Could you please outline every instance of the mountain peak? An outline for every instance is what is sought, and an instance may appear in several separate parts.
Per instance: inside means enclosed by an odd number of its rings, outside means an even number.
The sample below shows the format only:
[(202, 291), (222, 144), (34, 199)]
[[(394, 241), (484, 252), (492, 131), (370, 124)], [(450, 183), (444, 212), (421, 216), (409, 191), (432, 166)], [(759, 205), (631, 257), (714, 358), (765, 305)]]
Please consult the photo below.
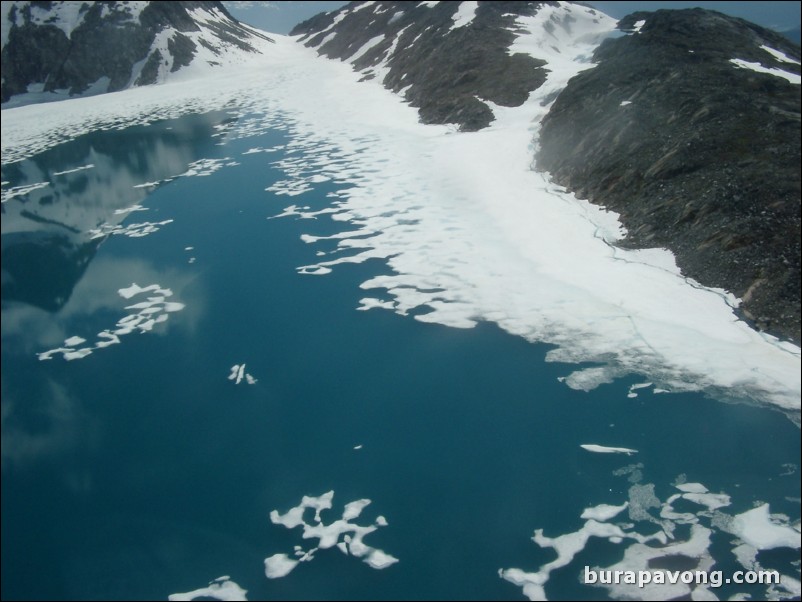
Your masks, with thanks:
[(22, 104), (107, 92), (165, 81), (178, 71), (190, 66), (211, 66), (224, 63), (238, 55), (256, 52), (269, 38), (235, 20), (219, 2), (2, 2), (2, 101), (5, 108)]

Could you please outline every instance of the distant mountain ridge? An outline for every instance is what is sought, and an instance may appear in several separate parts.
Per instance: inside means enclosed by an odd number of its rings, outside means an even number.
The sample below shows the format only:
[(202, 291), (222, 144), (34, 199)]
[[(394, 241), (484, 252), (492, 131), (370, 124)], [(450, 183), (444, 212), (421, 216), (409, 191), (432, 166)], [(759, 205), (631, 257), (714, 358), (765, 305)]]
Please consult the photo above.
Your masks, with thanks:
[(162, 82), (178, 71), (196, 63), (221, 64), (235, 56), (257, 52), (255, 41), (269, 39), (258, 31), (241, 24), (229, 14), (220, 2), (2, 2), (2, 87), (0, 91), (4, 107), (33, 102), (114, 91), (131, 87)]
[[(560, 92), (539, 130), (536, 165), (581, 197), (619, 212), (629, 233), (622, 244), (634, 247), (666, 247), (673, 251), (684, 274), (704, 285), (723, 288), (743, 299), (738, 313), (761, 330), (800, 343), (800, 48), (786, 37), (743, 20), (700, 9), (633, 14), (619, 21), (617, 34), (605, 33), (591, 58), (595, 66), (580, 73)], [(517, 107), (556, 68), (568, 42), (594, 33), (594, 28), (610, 18), (576, 2), (352, 2), (338, 11), (319, 15), (299, 25), (290, 33), (323, 56), (348, 61), (367, 79), (374, 77), (416, 106), (423, 122), (457, 124), (464, 132), (484, 128), (493, 122), (492, 104)], [(526, 28), (521, 23), (539, 24), (541, 34)], [(520, 41), (528, 35), (531, 54)]]

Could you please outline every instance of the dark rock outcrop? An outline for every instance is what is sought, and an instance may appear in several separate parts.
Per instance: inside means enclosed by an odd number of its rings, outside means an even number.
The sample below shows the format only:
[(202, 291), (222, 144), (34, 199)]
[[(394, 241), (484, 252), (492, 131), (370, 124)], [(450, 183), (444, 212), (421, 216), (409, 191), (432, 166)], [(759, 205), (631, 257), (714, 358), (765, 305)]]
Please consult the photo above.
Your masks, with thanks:
[[(136, 3), (116, 2), (71, 3), (34, 1), (25, 3), (3, 2), (4, 40), (0, 57), (3, 75), (0, 95), (4, 105), (15, 96), (31, 91), (58, 92), (65, 97), (87, 93), (111, 92), (128, 87), (156, 83), (160, 76), (190, 64), (197, 52), (196, 44), (187, 34), (201, 34), (195, 38), (214, 54), (219, 54), (231, 46), (243, 51), (255, 51), (252, 41), (261, 34), (238, 23), (219, 2), (148, 2), (139, 10)], [(202, 11), (203, 19), (195, 19), (193, 11)]]
[[(737, 66), (731, 59), (799, 75), (800, 49), (785, 37), (742, 20), (700, 9), (631, 14), (619, 23), (620, 30), (637, 32), (604, 42), (593, 56), (598, 65), (572, 79), (543, 121), (537, 165), (580, 196), (619, 212), (629, 233), (622, 244), (634, 247), (666, 247), (673, 251), (684, 274), (708, 286), (725, 288), (743, 299), (741, 315), (760, 329), (800, 343), (800, 88), (781, 76)], [(782, 52), (793, 63), (766, 49)]]
[[(541, 68), (545, 63), (525, 54), (508, 54), (508, 48), (515, 38), (516, 18), (521, 15), (534, 15), (540, 6), (555, 2), (479, 2), (472, 22), (460, 27), (453, 27), (461, 2), (439, 2), (430, 7), (425, 3), (382, 1), (373, 3), (353, 2), (338, 11), (318, 15), (296, 26), (289, 35), (300, 35), (300, 41), (327, 57), (352, 61), (355, 69), (363, 72), (367, 80), (384, 66), (387, 70), (382, 83), (394, 92), (404, 92), (405, 99), (418, 108), (423, 123), (454, 123), (465, 131), (474, 131), (487, 126), (495, 118), (486, 100), (502, 106), (520, 106), (544, 81), (547, 73)], [(353, 56), (374, 38), (378, 42), (354, 61)]]

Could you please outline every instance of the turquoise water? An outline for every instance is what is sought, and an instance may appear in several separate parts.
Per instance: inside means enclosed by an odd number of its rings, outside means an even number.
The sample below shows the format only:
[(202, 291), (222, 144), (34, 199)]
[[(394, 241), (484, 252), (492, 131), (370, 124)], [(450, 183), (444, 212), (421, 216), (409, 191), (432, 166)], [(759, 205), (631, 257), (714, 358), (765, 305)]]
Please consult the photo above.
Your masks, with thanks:
[[(634, 478), (612, 472), (635, 463), (660, 500), (667, 500), (679, 475), (732, 497), (731, 516), (766, 501), (774, 512), (799, 520), (799, 429), (780, 413), (691, 394), (655, 394), (647, 387), (629, 399), (629, 386), (649, 379), (635, 374), (587, 393), (570, 389), (557, 380), (577, 367), (544, 362), (548, 346), (531, 344), (487, 323), (469, 331), (428, 324), (383, 310), (354, 311), (364, 294), (358, 284), (389, 269), (380, 260), (340, 265), (328, 276), (299, 275), (296, 267), (316, 262), (316, 252), (332, 250), (337, 241), (303, 244), (301, 234), (331, 235), (344, 227), (323, 215), (318, 220), (268, 219), (293, 202), (324, 209), (337, 185), (327, 182), (298, 197), (277, 196), (264, 190), (285, 176), (273, 163), (285, 152), (243, 154), (251, 148), (284, 146), (289, 134), (276, 129), (244, 140), (213, 136), (231, 116), (217, 113), (86, 135), (21, 163), (3, 166), (4, 189), (46, 180), (48, 185), (3, 203), (2, 398), (2, 599), (166, 599), (169, 594), (193, 590), (224, 574), (249, 591), (249, 599), (522, 599), (521, 589), (498, 577), (498, 568), (534, 570), (555, 557), (529, 540), (536, 527), (553, 537), (580, 529), (584, 507), (625, 503)], [(340, 517), (344, 504), (364, 497), (372, 500), (356, 523), (368, 526), (381, 514), (389, 523), (364, 539), (400, 561), (378, 571), (332, 547), (279, 580), (264, 577), (264, 558), (312, 545), (295, 530), (270, 523), (269, 511), (286, 512), (306, 495), (317, 496), (334, 489), (334, 508), (323, 513), (326, 524)], [(37, 356), (76, 335), (92, 343), (148, 294), (126, 300), (116, 292), (133, 284), (165, 287), (184, 308), (146, 332), (134, 332), (84, 358), (66, 361), (60, 353), (43, 362)], [(620, 561), (624, 548), (594, 538), (569, 566), (553, 572), (545, 590), (552, 599), (606, 598), (606, 591), (577, 583), (581, 566)], [(114, 218), (120, 224), (167, 222), (145, 237), (110, 235), (92, 239), (86, 231)], [(783, 548), (760, 553), (760, 562), (798, 578), (798, 550)], [(721, 531), (710, 546), (718, 569), (740, 569), (732, 554), (734, 535)], [(209, 175), (162, 180), (183, 173), (198, 159), (215, 159), (222, 168)], [(587, 443), (638, 449), (638, 455), (592, 454), (579, 447)], [(232, 365), (244, 363), (255, 384), (228, 380)], [(719, 595), (764, 590), (735, 585)], [(144, 210), (113, 215), (139, 202)], [(638, 532), (654, 533), (654, 525), (637, 525)]]

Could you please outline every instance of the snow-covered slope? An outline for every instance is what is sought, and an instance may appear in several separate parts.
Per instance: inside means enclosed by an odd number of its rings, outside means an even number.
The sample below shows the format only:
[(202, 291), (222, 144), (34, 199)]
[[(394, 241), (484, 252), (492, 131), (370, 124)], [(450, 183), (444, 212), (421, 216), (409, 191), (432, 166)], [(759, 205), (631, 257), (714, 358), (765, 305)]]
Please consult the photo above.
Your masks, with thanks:
[[(774, 32), (739, 19), (703, 9), (636, 13), (617, 21), (582, 4), (569, 2), (402, 2), (385, 0), (350, 3), (339, 10), (317, 16), (297, 26), (291, 34), (322, 56), (348, 63), (365, 79), (374, 79), (418, 108), (423, 123), (455, 123), (463, 132), (486, 128), (514, 107), (522, 107), (520, 128), (531, 131), (532, 162), (581, 197), (619, 212), (628, 234), (620, 245), (642, 248), (670, 248), (684, 274), (707, 286), (724, 288), (740, 298), (738, 314), (761, 330), (799, 343), (800, 337), (800, 141), (800, 48)], [(526, 108), (534, 98), (543, 104)]]
[(520, 105), (554, 73), (577, 73), (577, 66), (590, 67), (590, 57), (595, 47), (615, 30), (616, 20), (586, 6), (569, 2), (369, 2), (353, 2), (336, 12), (319, 15), (297, 26), (292, 32), (303, 43), (323, 56), (347, 61), (367, 79), (376, 79), (418, 108), (424, 123), (456, 123), (464, 131), (480, 130), (494, 120), (492, 106), (514, 107)]
[(219, 2), (22, 2), (2, 2), (2, 100), (4, 108), (80, 95), (90, 95), (161, 82), (211, 67), (247, 61), (249, 56), (262, 51), (270, 40), (263, 34), (236, 21)]

